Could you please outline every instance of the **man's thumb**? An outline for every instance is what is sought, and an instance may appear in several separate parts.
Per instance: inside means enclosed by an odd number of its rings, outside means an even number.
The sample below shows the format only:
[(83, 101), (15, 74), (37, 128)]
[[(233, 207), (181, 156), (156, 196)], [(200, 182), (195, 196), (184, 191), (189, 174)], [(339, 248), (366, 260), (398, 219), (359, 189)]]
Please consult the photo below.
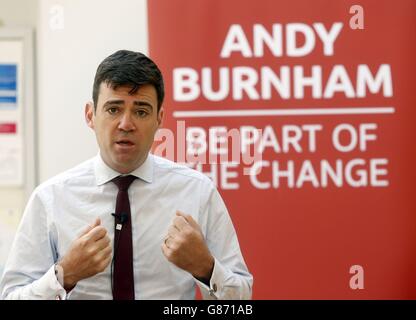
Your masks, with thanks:
[(83, 236), (89, 232), (94, 228), (97, 226), (98, 226), (102, 223), (101, 222), (100, 218), (97, 217), (94, 222), (94, 223), (90, 225), (81, 233), (80, 237)]
[(199, 227), (198, 223), (194, 220), (192, 216), (184, 213), (178, 210), (176, 212), (177, 217), (178, 216), (182, 216), (191, 226), (195, 228), (199, 228)]
[(100, 225), (101, 223), (101, 219), (97, 217), (94, 222), (91, 226), (92, 228), (91, 229), (95, 227)]

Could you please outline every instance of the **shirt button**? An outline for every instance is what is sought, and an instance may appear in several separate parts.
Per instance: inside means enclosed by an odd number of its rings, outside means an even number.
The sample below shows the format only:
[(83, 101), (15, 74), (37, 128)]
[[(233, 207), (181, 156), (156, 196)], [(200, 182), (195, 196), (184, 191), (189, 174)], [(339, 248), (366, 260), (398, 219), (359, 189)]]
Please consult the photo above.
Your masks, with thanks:
[(217, 286), (214, 282), (213, 287), (213, 292), (217, 292)]

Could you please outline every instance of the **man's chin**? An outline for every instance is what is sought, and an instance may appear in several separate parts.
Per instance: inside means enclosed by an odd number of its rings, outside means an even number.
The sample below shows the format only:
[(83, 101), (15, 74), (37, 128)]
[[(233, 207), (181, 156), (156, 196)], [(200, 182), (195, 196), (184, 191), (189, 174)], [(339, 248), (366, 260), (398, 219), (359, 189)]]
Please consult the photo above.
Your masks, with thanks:
[(115, 163), (116, 167), (118, 168), (117, 171), (124, 174), (124, 173), (128, 173), (136, 169), (141, 165), (141, 163), (138, 157), (133, 157), (125, 155), (123, 155), (117, 157)]

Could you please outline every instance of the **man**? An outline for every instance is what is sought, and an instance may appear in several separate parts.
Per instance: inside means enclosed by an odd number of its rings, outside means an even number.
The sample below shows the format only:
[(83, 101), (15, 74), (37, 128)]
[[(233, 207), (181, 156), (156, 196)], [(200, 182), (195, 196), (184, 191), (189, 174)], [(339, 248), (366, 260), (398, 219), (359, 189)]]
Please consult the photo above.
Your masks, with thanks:
[(100, 151), (97, 156), (53, 178), (36, 188), (27, 205), (13, 244), (0, 286), (1, 297), (8, 299), (195, 299), (195, 285), (199, 286), (205, 299), (251, 299), (252, 278), (243, 260), (234, 228), (222, 199), (210, 180), (200, 173), (149, 153), (156, 131), (162, 123), (164, 90), (162, 74), (152, 60), (140, 53), (122, 50), (107, 57), (98, 67), (93, 86), (93, 101), (86, 104), (85, 116), (88, 126), (94, 130)]

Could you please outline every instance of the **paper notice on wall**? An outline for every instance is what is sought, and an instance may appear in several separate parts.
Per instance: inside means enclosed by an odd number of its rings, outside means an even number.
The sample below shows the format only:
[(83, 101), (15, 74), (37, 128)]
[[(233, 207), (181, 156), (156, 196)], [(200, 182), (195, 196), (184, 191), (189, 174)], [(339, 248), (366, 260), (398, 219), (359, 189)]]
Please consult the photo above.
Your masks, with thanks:
[[(19, 93), (19, 63), (12, 63), (10, 57), (2, 57), (6, 62), (0, 64), (0, 187), (19, 186), (23, 184), (23, 148), (21, 118), (21, 101)], [(10, 43), (10, 50), (16, 44)], [(6, 47), (6, 44), (1, 45)]]

